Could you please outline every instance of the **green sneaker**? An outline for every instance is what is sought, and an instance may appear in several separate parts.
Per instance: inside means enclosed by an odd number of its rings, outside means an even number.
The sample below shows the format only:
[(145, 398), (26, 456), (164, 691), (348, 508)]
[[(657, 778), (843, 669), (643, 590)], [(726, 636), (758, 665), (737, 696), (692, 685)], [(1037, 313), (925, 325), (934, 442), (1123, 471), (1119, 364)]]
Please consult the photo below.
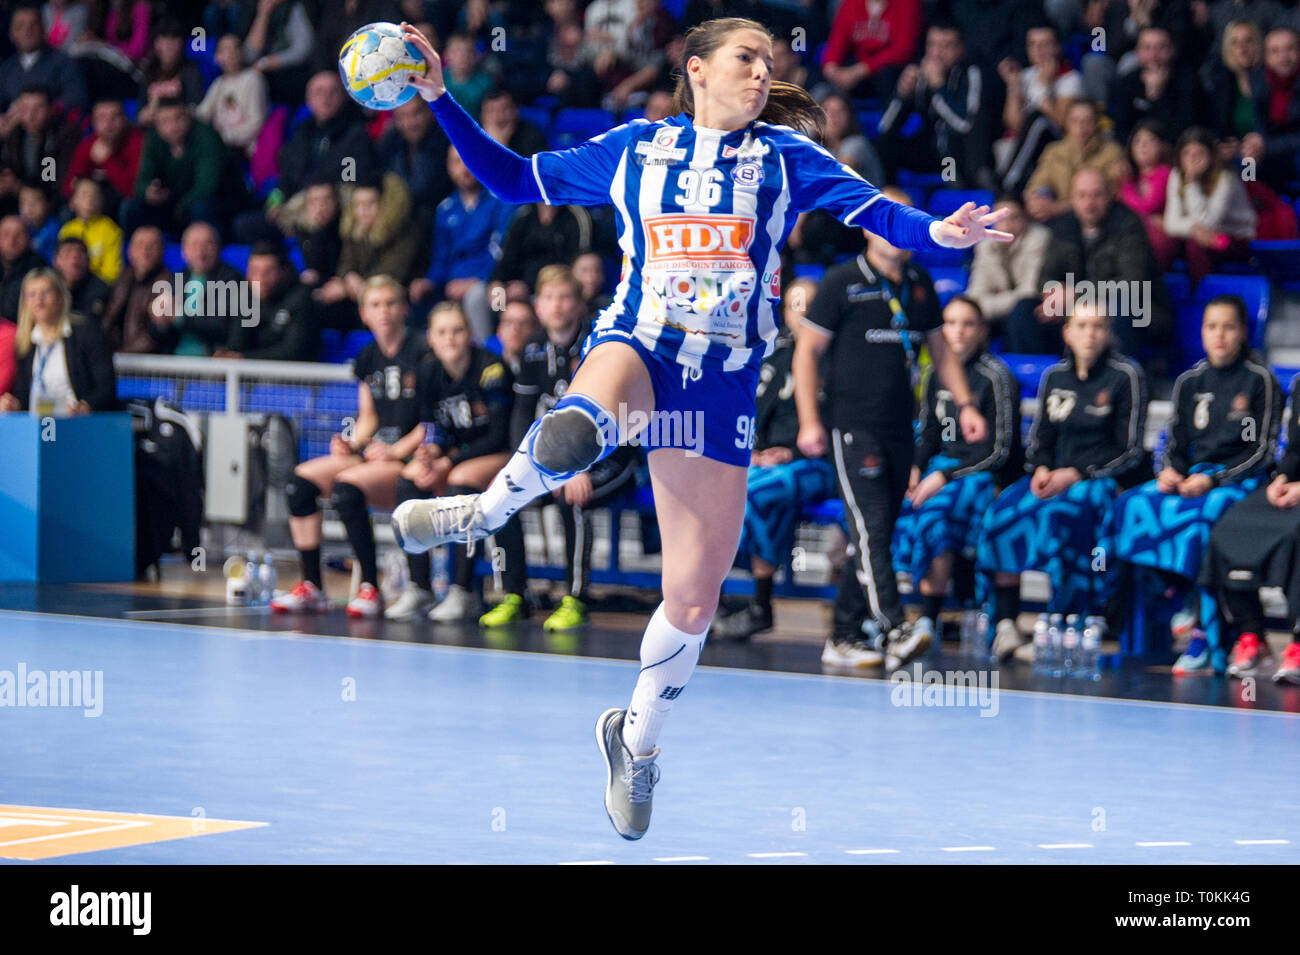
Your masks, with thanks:
[(549, 631), (567, 630), (576, 628), (586, 623), (588, 619), (585, 604), (573, 596), (566, 596), (562, 598), (560, 605), (543, 623), (543, 629)]
[(479, 618), (479, 625), (486, 628), (499, 627), (523, 620), (527, 617), (527, 609), (521, 596), (516, 594), (507, 594), (502, 601)]

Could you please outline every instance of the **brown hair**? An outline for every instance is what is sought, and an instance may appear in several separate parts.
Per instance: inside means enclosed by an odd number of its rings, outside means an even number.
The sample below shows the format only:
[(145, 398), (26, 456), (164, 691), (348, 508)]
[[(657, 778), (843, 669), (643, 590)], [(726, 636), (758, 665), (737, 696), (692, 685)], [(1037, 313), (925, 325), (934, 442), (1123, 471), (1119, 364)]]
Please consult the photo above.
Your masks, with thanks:
[[(684, 112), (693, 118), (695, 114), (692, 88), (687, 73), (687, 64), (692, 57), (707, 59), (720, 47), (728, 35), (739, 30), (751, 30), (762, 34), (772, 41), (774, 36), (764, 25), (747, 18), (730, 17), (706, 21), (694, 27), (687, 32), (673, 97), (673, 112)], [(825, 115), (822, 109), (802, 87), (781, 81), (772, 80), (766, 103), (758, 117), (763, 122), (789, 126), (819, 142), (823, 134)]]
[(1196, 181), (1206, 196), (1212, 194), (1225, 170), (1217, 155), (1217, 141), (1210, 131), (1202, 127), (1193, 126), (1185, 130), (1179, 138), (1175, 149), (1174, 164), (1179, 173), (1179, 200), (1185, 199), (1185, 189), (1189, 181), (1182, 169), (1182, 153), (1187, 146), (1195, 144), (1205, 149), (1209, 155), (1209, 163), (1205, 172)]

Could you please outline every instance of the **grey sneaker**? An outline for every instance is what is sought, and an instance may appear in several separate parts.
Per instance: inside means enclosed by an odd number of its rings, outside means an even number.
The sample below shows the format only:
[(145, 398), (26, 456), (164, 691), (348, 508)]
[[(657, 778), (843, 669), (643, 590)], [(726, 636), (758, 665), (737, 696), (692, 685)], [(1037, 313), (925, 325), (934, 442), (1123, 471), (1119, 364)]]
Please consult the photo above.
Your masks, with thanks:
[(613, 708), (601, 714), (595, 726), (597, 744), (605, 758), (607, 766), (607, 783), (604, 801), (608, 816), (615, 829), (625, 840), (639, 840), (648, 829), (652, 810), (652, 792), (659, 779), (660, 771), (655, 761), (660, 751), (658, 747), (644, 757), (634, 757), (623, 742), (622, 733), (625, 710)]
[(890, 631), (885, 660), (886, 673), (892, 673), (926, 653), (932, 644), (932, 635), (925, 629), (906, 624)]
[(409, 621), (424, 612), (434, 604), (436, 598), (432, 592), (409, 583), (403, 589), (399, 597), (384, 610), (385, 619), (396, 621)]
[(853, 667), (878, 667), (884, 660), (884, 654), (872, 648), (866, 639), (853, 640), (831, 637), (826, 642), (821, 657), (821, 662), (828, 666)]
[(435, 498), (427, 500), (409, 500), (398, 506), (392, 513), (392, 528), (398, 544), (409, 553), (423, 553), (439, 545), (455, 542), (465, 542), (468, 546), (491, 535), (493, 529), (488, 527), (478, 506), (479, 493)]
[(1014, 620), (1007, 618), (997, 622), (994, 638), (991, 649), (992, 654), (1001, 662), (1006, 662), (1016, 655), (1016, 651), (1028, 642), (1020, 632)]

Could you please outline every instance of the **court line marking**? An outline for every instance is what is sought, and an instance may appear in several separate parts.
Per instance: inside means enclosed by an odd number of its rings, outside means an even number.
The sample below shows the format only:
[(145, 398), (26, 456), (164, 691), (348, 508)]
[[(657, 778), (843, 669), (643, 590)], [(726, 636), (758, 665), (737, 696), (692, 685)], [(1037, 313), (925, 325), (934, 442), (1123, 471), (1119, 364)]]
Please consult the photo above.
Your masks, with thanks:
[(1148, 841), (1144, 842), (1136, 842), (1135, 845), (1141, 847), (1180, 847), (1191, 846), (1192, 843), (1184, 841)]
[(989, 846), (956, 846), (954, 847), (940, 847), (940, 851), (951, 852), (995, 851), (995, 847)]
[(1239, 845), (1283, 845), (1290, 844), (1290, 840), (1282, 839), (1239, 839), (1233, 841)]
[[(494, 654), (518, 657), (527, 656), (557, 662), (584, 664), (622, 664), (628, 667), (640, 667), (637, 659), (596, 656), (577, 657), (522, 649), (514, 650), (399, 641), (343, 635), (333, 636), (285, 630), (242, 629), (201, 624), (186, 624), (193, 629), (213, 631), (243, 638), (310, 640), (336, 644), (346, 642), (373, 648), (379, 647)], [(998, 693), (1068, 701), (1072, 703), (1101, 703), (1163, 709), (1173, 708), (1247, 716), (1295, 719), (1297, 714), (1284, 711), (1244, 709), (1223, 704), (1144, 700), (1014, 688), (998, 687)], [(698, 669), (727, 674), (748, 674), (777, 679), (852, 682), (893, 690), (886, 678), (764, 670), (702, 663)], [(41, 611), (0, 609), (1, 615), (47, 618), (78, 619), (109, 626), (133, 625), (176, 626), (165, 621), (130, 619)]]
[(1045, 849), (1071, 849), (1094, 848), (1094, 844), (1082, 843), (1059, 843), (1055, 844), (1038, 844), (1038, 848)]
[(219, 614), (236, 615), (269, 615), (269, 607), (263, 606), (230, 606), (226, 607), (192, 608), (170, 608), (155, 610), (143, 610), (123, 611), (123, 617), (133, 621), (148, 622), (150, 617), (164, 617), (173, 615), (177, 617), (194, 616), (214, 616)]
[(65, 838), (70, 838), (134, 828), (148, 827), (153, 824), (145, 821), (137, 822), (124, 820), (111, 822), (106, 825), (95, 828), (63, 833), (50, 834), (0, 842), (0, 848), (34, 842), (45, 842)]
[(796, 857), (807, 857), (807, 852), (764, 852), (760, 853), (746, 853), (750, 858), (773, 858)]

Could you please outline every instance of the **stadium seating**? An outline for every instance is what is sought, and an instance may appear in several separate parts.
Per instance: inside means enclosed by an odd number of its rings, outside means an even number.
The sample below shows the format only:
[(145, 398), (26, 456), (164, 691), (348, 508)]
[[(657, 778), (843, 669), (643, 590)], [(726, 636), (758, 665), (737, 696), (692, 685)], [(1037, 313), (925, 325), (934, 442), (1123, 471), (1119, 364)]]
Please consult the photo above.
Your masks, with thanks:
[(1059, 356), (1006, 353), (1000, 357), (1007, 363), (1021, 385), (1023, 398), (1033, 398), (1037, 396), (1038, 388), (1043, 372), (1050, 366), (1060, 360)]
[(1257, 276), (1211, 274), (1206, 276), (1197, 286), (1193, 297), (1175, 310), (1175, 371), (1185, 370), (1205, 356), (1201, 340), (1201, 319), (1206, 302), (1216, 296), (1226, 294), (1238, 294), (1245, 300), (1251, 324), (1249, 341), (1252, 348), (1262, 348), (1264, 344), (1267, 320), (1271, 302), (1270, 287), (1267, 279)]
[(1262, 240), (1253, 242), (1250, 246), (1251, 252), (1263, 272), (1274, 282), (1278, 284), (1286, 291), (1300, 291), (1300, 240)]
[(963, 268), (940, 267), (928, 269), (941, 306), (945, 306), (954, 295), (966, 290), (969, 279), (969, 272)]
[(252, 413), (309, 413), (313, 410), (314, 392), (312, 387), (305, 385), (258, 384), (246, 387), (240, 399), (241, 411)]
[(927, 208), (930, 214), (938, 218), (945, 218), (954, 212), (966, 202), (974, 202), (976, 206), (985, 205), (992, 207), (994, 200), (994, 194), (987, 190), (951, 190), (937, 189), (930, 196)]
[(557, 112), (548, 132), (548, 143), (551, 149), (561, 149), (571, 147), (608, 130), (616, 125), (614, 114), (604, 109), (578, 108), (568, 108)]

